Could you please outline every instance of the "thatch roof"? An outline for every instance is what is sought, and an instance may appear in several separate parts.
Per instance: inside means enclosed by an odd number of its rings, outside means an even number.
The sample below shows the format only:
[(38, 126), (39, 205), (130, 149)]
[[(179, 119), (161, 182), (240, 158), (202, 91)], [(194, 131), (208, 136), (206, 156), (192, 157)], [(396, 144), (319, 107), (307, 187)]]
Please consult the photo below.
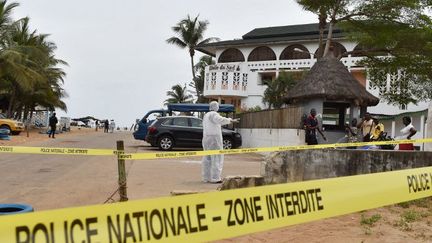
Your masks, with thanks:
[(374, 106), (379, 103), (379, 99), (371, 94), (357, 81), (343, 64), (333, 56), (329, 55), (317, 61), (307, 74), (304, 79), (300, 81), (292, 88), (288, 92), (285, 98), (285, 102), (290, 103), (296, 103), (300, 101), (315, 98), (322, 98), (328, 101), (345, 101), (363, 106)]

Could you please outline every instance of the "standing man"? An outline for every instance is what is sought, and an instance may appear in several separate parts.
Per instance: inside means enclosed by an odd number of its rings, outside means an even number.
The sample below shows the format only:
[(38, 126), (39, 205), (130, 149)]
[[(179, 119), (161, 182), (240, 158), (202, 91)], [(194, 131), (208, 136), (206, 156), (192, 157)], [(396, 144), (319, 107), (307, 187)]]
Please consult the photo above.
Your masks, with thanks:
[(306, 130), (305, 133), (306, 137), (306, 141), (307, 145), (314, 145), (318, 144), (316, 132), (317, 131), (319, 132), (325, 141), (327, 140), (323, 133), (322, 132), (319, 127), (319, 123), (316, 117), (316, 111), (315, 109), (311, 109), (310, 114), (307, 118), (305, 122), (305, 126)]
[(111, 133), (113, 133), (115, 129), (116, 125), (113, 119), (112, 118), (109, 125), (109, 129)]
[(58, 120), (56, 116), (56, 113), (53, 113), (51, 117), (49, 119), (49, 127), (50, 125), (49, 137), (55, 138), (56, 126), (56, 125), (58, 122)]
[(109, 123), (107, 118), (104, 122), (104, 133), (108, 133), (109, 127)]
[(363, 119), (357, 126), (357, 128), (362, 129), (362, 133), (363, 137), (362, 140), (363, 142), (367, 142), (371, 141), (372, 135), (375, 131), (374, 129), (375, 125), (370, 113), (366, 112)]
[[(229, 124), (233, 122), (238, 122), (238, 119), (225, 118), (218, 114), (219, 106), (218, 102), (212, 101), (209, 105), (209, 112), (204, 115), (203, 120), (203, 136), (202, 145), (204, 150), (223, 150), (223, 144), (222, 131), (221, 126)], [(208, 155), (203, 157), (202, 164), (202, 177), (204, 182), (213, 183), (222, 183), (221, 176), (223, 165), (224, 155)]]

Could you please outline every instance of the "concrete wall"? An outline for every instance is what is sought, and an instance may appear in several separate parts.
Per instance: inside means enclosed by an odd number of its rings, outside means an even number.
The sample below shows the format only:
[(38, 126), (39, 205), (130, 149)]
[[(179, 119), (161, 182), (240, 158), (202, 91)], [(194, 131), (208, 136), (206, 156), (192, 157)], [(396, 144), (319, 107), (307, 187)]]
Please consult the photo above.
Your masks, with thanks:
[(238, 129), (238, 131), (242, 136), (242, 147), (246, 148), (267, 147), (275, 146), (296, 145), (300, 145), (304, 144), (304, 130), (298, 129)]
[(298, 151), (291, 151), (274, 153), (267, 157), (263, 165), (261, 172), (266, 184), (281, 183), (319, 179), (372, 173), (390, 171), (413, 168), (432, 166), (432, 152), (391, 151), (353, 150), (302, 150)]

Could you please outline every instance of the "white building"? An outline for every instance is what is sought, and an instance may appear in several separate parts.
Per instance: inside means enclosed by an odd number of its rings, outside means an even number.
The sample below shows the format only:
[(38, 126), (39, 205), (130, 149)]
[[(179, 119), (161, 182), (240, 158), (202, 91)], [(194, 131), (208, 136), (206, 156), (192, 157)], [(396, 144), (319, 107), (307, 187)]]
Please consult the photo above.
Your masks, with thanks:
[[(319, 53), (318, 46), (319, 33), (317, 24), (296, 25), (261, 28), (257, 28), (247, 33), (240, 39), (216, 42), (198, 46), (197, 50), (214, 57), (217, 64), (206, 67), (204, 90), (204, 96), (228, 104), (232, 104), (239, 110), (245, 110), (258, 106), (266, 108), (262, 100), (263, 94), (266, 88), (262, 80), (275, 79), (281, 71), (309, 70), (316, 63), (315, 53)], [(380, 90), (371, 86), (367, 80), (364, 67), (356, 64), (362, 57), (351, 55), (346, 55), (341, 58), (342, 62), (359, 82), (371, 93), (378, 97)], [(400, 107), (387, 104), (385, 101), (381, 101), (377, 106), (369, 107), (368, 112), (386, 115), (395, 115), (406, 112), (415, 112), (427, 109), (428, 103), (422, 102), (417, 105), (410, 104), (406, 107)], [(341, 30), (336, 29), (333, 34), (333, 47), (336, 55), (359, 49), (357, 43), (347, 40)], [(391, 131), (393, 136), (397, 136), (400, 128), (395, 126), (396, 123), (392, 123)], [(398, 77), (388, 75), (388, 87)], [(424, 127), (425, 118), (423, 114), (421, 118), (421, 128)]]
[[(204, 91), (205, 97), (219, 100), (223, 103), (234, 104), (237, 108), (265, 107), (261, 100), (266, 87), (261, 81), (268, 79), (275, 79), (280, 71), (292, 71), (311, 68), (316, 61), (314, 54), (318, 52), (318, 24), (297, 25), (261, 28), (255, 29), (246, 34), (240, 39), (216, 42), (198, 46), (197, 50), (215, 57), (217, 64), (207, 67)], [(374, 95), (379, 96), (379, 90), (370, 86), (365, 74), (365, 68), (356, 64), (362, 57), (349, 55), (340, 59), (361, 84), (362, 84)], [(404, 108), (388, 105), (383, 100), (378, 106), (370, 107), (368, 111), (372, 113), (397, 114), (401, 112), (422, 110), (427, 108), (427, 103), (421, 103), (417, 105), (410, 105)], [(335, 29), (333, 37), (333, 45), (337, 54), (358, 49), (357, 43), (345, 39), (341, 30)]]

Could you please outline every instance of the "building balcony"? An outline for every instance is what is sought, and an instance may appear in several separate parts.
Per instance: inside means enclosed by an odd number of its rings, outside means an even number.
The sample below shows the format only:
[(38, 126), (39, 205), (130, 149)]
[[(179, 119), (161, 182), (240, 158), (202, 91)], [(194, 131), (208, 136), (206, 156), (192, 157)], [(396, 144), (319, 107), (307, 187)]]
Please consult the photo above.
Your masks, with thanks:
[[(272, 71), (276, 72), (284, 70), (309, 69), (316, 63), (316, 59), (294, 59), (290, 60), (259, 61), (251, 62), (239, 62), (223, 63), (207, 66), (205, 72), (204, 97), (221, 96), (247, 97), (251, 90), (247, 83), (257, 83), (257, 80), (250, 80), (251, 72)], [(363, 68), (356, 63), (362, 59), (361, 57), (346, 57), (341, 59), (341, 62), (349, 69), (354, 69)]]
[[(265, 61), (247, 62), (247, 67), (252, 71), (270, 70), (291, 69), (309, 69), (316, 63), (317, 59), (292, 59), (290, 60), (283, 60)], [(341, 58), (341, 62), (349, 69), (353, 68), (357, 68), (361, 67), (356, 63), (362, 59), (362, 57), (345, 57)]]
[(205, 73), (204, 94), (205, 97), (212, 96), (225, 96), (244, 97), (248, 96), (248, 69), (245, 63), (225, 63), (213, 65), (206, 67)]

